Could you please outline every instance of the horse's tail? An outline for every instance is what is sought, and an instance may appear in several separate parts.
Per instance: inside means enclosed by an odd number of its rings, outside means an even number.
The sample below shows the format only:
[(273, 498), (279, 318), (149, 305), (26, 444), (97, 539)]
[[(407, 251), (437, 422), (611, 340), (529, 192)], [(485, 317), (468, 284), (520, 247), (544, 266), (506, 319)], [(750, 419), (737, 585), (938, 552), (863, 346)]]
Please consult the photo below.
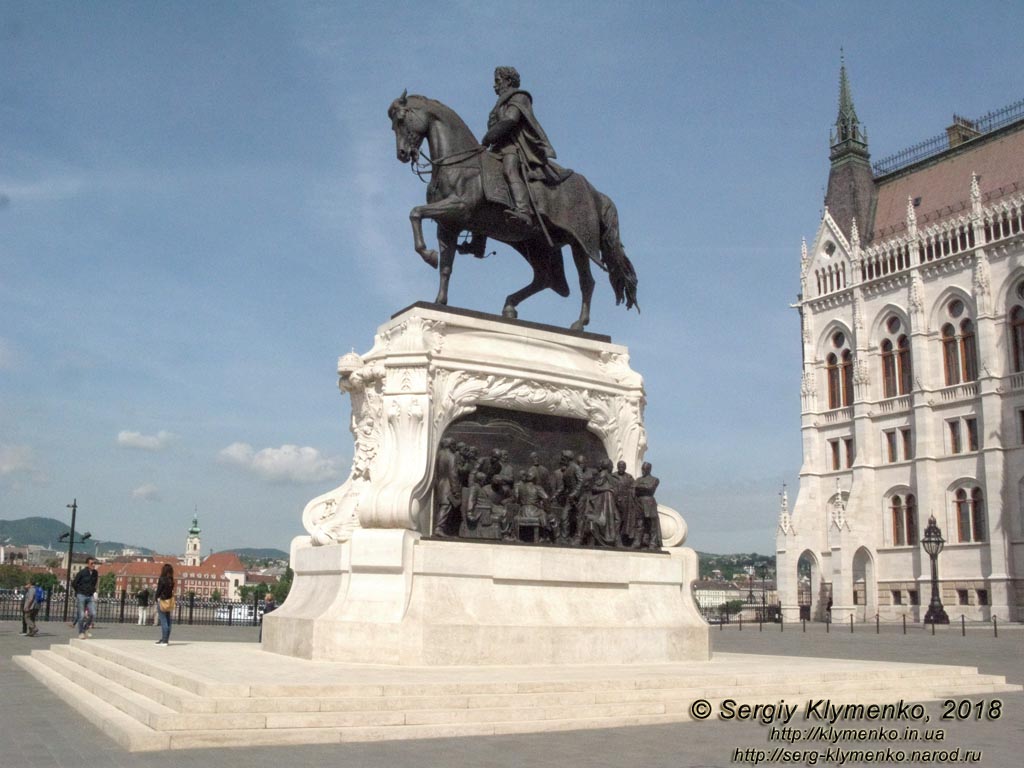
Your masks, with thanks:
[(637, 300), (637, 278), (635, 270), (625, 251), (620, 239), (619, 223), (617, 209), (611, 199), (598, 191), (600, 211), (600, 243), (602, 259), (607, 268), (610, 282), (616, 298), (616, 304), (620, 304), (625, 300), (627, 309), (635, 307), (640, 310)]

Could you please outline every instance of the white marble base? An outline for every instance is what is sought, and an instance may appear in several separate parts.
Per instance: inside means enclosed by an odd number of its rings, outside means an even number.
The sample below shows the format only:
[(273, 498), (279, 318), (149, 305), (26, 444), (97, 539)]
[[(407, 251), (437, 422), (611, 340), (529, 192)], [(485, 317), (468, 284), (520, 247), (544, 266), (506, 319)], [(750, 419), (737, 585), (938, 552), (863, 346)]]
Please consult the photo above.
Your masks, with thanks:
[(666, 663), (709, 659), (708, 627), (697, 611), (689, 585), (697, 575), (697, 555), (686, 547), (651, 553), (422, 540), (417, 533), (406, 530), (364, 529), (354, 531), (349, 542), (321, 547), (293, 547), (292, 567), (296, 575), (292, 594), (284, 605), (264, 619), (263, 650), (312, 660), (426, 666)]

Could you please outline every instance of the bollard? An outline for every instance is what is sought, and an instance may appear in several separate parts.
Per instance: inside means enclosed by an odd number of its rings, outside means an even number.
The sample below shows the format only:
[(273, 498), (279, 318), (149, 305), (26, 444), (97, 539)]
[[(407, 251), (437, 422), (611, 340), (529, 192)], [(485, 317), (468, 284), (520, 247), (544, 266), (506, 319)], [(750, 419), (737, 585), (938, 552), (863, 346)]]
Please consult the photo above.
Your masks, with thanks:
[(195, 594), (190, 592), (189, 597), (188, 620), (187, 624), (192, 625), (193, 623), (193, 616), (195, 604)]
[(962, 637), (966, 637), (965, 622), (965, 615), (962, 614), (961, 619), (961, 623)]
[(935, 623), (934, 620), (931, 624), (932, 632), (933, 637), (935, 634)]
[(880, 632), (880, 624), (879, 615), (877, 612), (875, 616), (876, 630), (876, 635), (881, 633)]
[(850, 618), (850, 631), (852, 635), (854, 632), (854, 617), (851, 613)]
[(803, 633), (806, 633), (806, 619), (803, 619), (802, 622), (802, 629)]
[(994, 637), (998, 639), (998, 624), (997, 617), (993, 615), (993, 621)]
[(738, 631), (742, 631), (743, 625), (742, 614), (743, 613), (739, 614), (739, 626)]
[(826, 633), (829, 634), (830, 632), (831, 616), (830, 612), (826, 617)]
[(780, 626), (780, 632), (784, 632), (784, 619), (782, 615), (780, 614), (779, 620)]
[(902, 617), (903, 630), (903, 634), (906, 635), (906, 615), (905, 613)]
[(758, 618), (759, 632), (761, 632), (763, 628), (762, 626), (763, 624), (763, 611), (762, 613), (758, 615)]

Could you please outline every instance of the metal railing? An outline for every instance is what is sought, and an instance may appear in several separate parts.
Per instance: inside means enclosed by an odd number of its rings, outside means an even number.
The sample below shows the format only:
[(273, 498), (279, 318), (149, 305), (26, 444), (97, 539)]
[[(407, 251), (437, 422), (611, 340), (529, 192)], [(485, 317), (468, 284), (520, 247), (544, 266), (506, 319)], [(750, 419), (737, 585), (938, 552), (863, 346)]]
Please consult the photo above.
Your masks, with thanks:
[[(950, 148), (949, 136), (944, 133), (930, 138), (903, 150), (883, 158), (873, 164), (872, 169), (876, 177), (888, 174), (945, 151)], [(958, 119), (979, 134), (983, 135), (1010, 124), (1024, 117), (1024, 99), (997, 110), (994, 110), (974, 120)]]
[[(215, 602), (199, 600), (194, 595), (177, 599), (173, 619), (175, 623), (190, 625), (259, 626), (264, 607), (259, 597), (255, 596), (252, 601), (240, 602), (219, 601)], [(101, 597), (96, 600), (95, 624), (138, 624), (139, 607), (135, 598), (123, 593), (118, 597)], [(6, 590), (0, 593), (0, 620), (22, 620), (22, 601), (20, 593)], [(63, 592), (47, 594), (46, 600), (40, 607), (36, 621), (62, 621)], [(147, 624), (155, 624), (157, 615), (156, 600), (152, 599), (148, 607)], [(76, 609), (72, 599), (72, 612)], [(74, 617), (69, 614), (68, 621)]]

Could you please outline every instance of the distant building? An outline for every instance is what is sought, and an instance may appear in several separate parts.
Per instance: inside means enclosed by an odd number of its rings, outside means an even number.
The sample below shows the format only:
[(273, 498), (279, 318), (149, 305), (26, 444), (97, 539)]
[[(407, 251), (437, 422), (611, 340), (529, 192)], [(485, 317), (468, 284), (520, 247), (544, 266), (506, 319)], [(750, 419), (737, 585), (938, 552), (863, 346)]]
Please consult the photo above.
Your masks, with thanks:
[(802, 249), (800, 313), (803, 356), (801, 399), (803, 454), (799, 492), (791, 514), (784, 498), (777, 533), (777, 570), (785, 618), (823, 618), (829, 604), (833, 620), (909, 617), (920, 621), (930, 597), (930, 562), (919, 543), (930, 515), (935, 517), (947, 543), (938, 560), (942, 599), (950, 618), (1024, 620), (1024, 112), (1024, 100), (972, 122), (956, 115), (946, 134), (871, 166), (866, 132), (856, 116), (846, 71), (842, 66), (824, 214), (812, 244)]
[(192, 523), (187, 536), (185, 548), (184, 564), (190, 566), (199, 565), (201, 560), (201, 542), (200, 535), (201, 531), (198, 526), (197, 513), (193, 518)]
[(159, 555), (140, 557), (119, 557), (99, 567), (100, 574), (110, 572), (115, 574), (115, 589), (118, 594), (125, 590), (132, 596), (144, 587), (155, 590), (163, 564), (170, 563), (174, 568), (176, 594), (182, 598), (193, 592), (198, 600), (210, 600), (216, 592), (222, 600), (235, 601), (240, 600), (241, 588), (254, 581), (258, 583), (276, 583), (277, 579), (247, 573), (245, 567), (237, 555), (231, 552), (215, 553), (202, 560), (200, 533), (197, 516), (194, 516), (186, 538), (185, 552), (182, 557)]

